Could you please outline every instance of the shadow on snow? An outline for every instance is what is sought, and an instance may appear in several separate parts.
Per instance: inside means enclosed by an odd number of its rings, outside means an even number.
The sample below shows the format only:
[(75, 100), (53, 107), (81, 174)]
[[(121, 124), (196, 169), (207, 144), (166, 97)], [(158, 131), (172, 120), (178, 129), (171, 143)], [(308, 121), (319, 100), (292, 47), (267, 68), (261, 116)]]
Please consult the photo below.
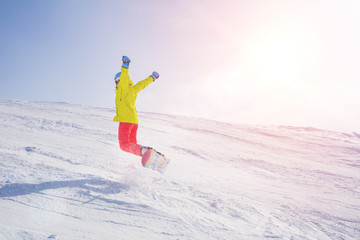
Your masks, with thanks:
[(80, 180), (58, 181), (46, 182), (37, 184), (17, 183), (10, 184), (3, 186), (0, 190), (0, 197), (13, 197), (35, 193), (38, 193), (45, 190), (64, 188), (80, 188), (89, 191), (95, 192), (101, 194), (116, 194), (129, 189), (127, 185), (119, 183), (101, 179), (82, 179)]
[[(158, 211), (147, 205), (127, 202), (115, 199), (109, 199), (104, 197), (104, 195), (115, 194), (129, 190), (130, 187), (124, 184), (116, 182), (100, 179), (82, 179), (80, 180), (58, 181), (45, 182), (37, 184), (15, 183), (6, 185), (0, 188), (0, 198), (8, 198), (26, 195), (36, 193), (40, 193), (47, 190), (66, 188), (78, 188), (85, 192), (89, 199), (87, 201), (83, 201), (75, 199), (69, 199), (71, 200), (80, 202), (91, 205), (105, 207), (98, 202), (93, 201), (101, 201), (107, 203), (106, 207), (119, 211), (123, 211), (138, 212), (144, 214), (150, 214), (151, 216), (166, 217), (162, 212)], [(92, 193), (97, 193), (95, 197)], [(64, 197), (65, 199), (69, 198)]]

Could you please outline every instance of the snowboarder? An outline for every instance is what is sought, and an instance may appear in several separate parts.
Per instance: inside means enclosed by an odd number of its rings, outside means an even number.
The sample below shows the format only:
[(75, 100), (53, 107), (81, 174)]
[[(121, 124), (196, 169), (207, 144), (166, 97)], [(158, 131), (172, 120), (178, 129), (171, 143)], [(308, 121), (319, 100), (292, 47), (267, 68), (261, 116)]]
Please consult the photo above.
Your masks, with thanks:
[(151, 83), (155, 81), (159, 77), (158, 73), (154, 71), (149, 77), (141, 81), (134, 85), (132, 81), (129, 77), (129, 66), (130, 60), (127, 56), (123, 56), (122, 60), (123, 62), (120, 72), (116, 74), (114, 79), (116, 84), (116, 90), (115, 88), (116, 96), (115, 100), (116, 110), (116, 115), (112, 121), (119, 122), (118, 138), (120, 147), (123, 151), (128, 152), (134, 154), (138, 156), (143, 156), (145, 152), (152, 148), (137, 144), (137, 139), (136, 139), (138, 127), (138, 114), (135, 105), (136, 98), (138, 93), (145, 88)]

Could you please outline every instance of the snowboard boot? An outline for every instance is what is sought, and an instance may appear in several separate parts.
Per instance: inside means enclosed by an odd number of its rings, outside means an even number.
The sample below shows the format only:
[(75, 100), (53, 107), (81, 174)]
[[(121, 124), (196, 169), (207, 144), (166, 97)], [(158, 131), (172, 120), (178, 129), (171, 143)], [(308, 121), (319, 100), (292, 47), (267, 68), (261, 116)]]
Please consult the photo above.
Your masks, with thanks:
[(141, 155), (142, 157), (145, 153), (147, 151), (153, 148), (145, 146), (142, 146), (141, 149)]

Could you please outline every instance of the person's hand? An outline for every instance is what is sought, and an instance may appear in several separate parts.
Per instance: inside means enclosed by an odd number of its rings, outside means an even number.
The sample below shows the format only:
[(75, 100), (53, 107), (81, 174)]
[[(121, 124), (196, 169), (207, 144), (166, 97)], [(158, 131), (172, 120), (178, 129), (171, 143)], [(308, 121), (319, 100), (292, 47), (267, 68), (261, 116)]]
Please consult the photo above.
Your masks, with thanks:
[(159, 73), (158, 73), (154, 71), (150, 76), (154, 79), (152, 80), (155, 81), (158, 77), (159, 79)]
[(129, 68), (129, 64), (131, 61), (127, 56), (123, 56), (122, 58), (123, 64), (122, 66), (127, 69)]

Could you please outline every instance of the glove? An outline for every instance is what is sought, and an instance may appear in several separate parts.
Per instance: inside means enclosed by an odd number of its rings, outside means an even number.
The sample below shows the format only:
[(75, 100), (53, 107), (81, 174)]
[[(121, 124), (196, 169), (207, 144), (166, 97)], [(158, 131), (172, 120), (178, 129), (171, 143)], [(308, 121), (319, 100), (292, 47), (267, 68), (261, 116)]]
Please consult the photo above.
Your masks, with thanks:
[(127, 56), (123, 56), (122, 59), (123, 63), (122, 67), (123, 67), (127, 69), (129, 68), (129, 64), (131, 61)]
[(159, 79), (159, 73), (158, 73), (154, 71), (150, 76), (154, 79), (152, 80), (155, 81), (158, 77)]

